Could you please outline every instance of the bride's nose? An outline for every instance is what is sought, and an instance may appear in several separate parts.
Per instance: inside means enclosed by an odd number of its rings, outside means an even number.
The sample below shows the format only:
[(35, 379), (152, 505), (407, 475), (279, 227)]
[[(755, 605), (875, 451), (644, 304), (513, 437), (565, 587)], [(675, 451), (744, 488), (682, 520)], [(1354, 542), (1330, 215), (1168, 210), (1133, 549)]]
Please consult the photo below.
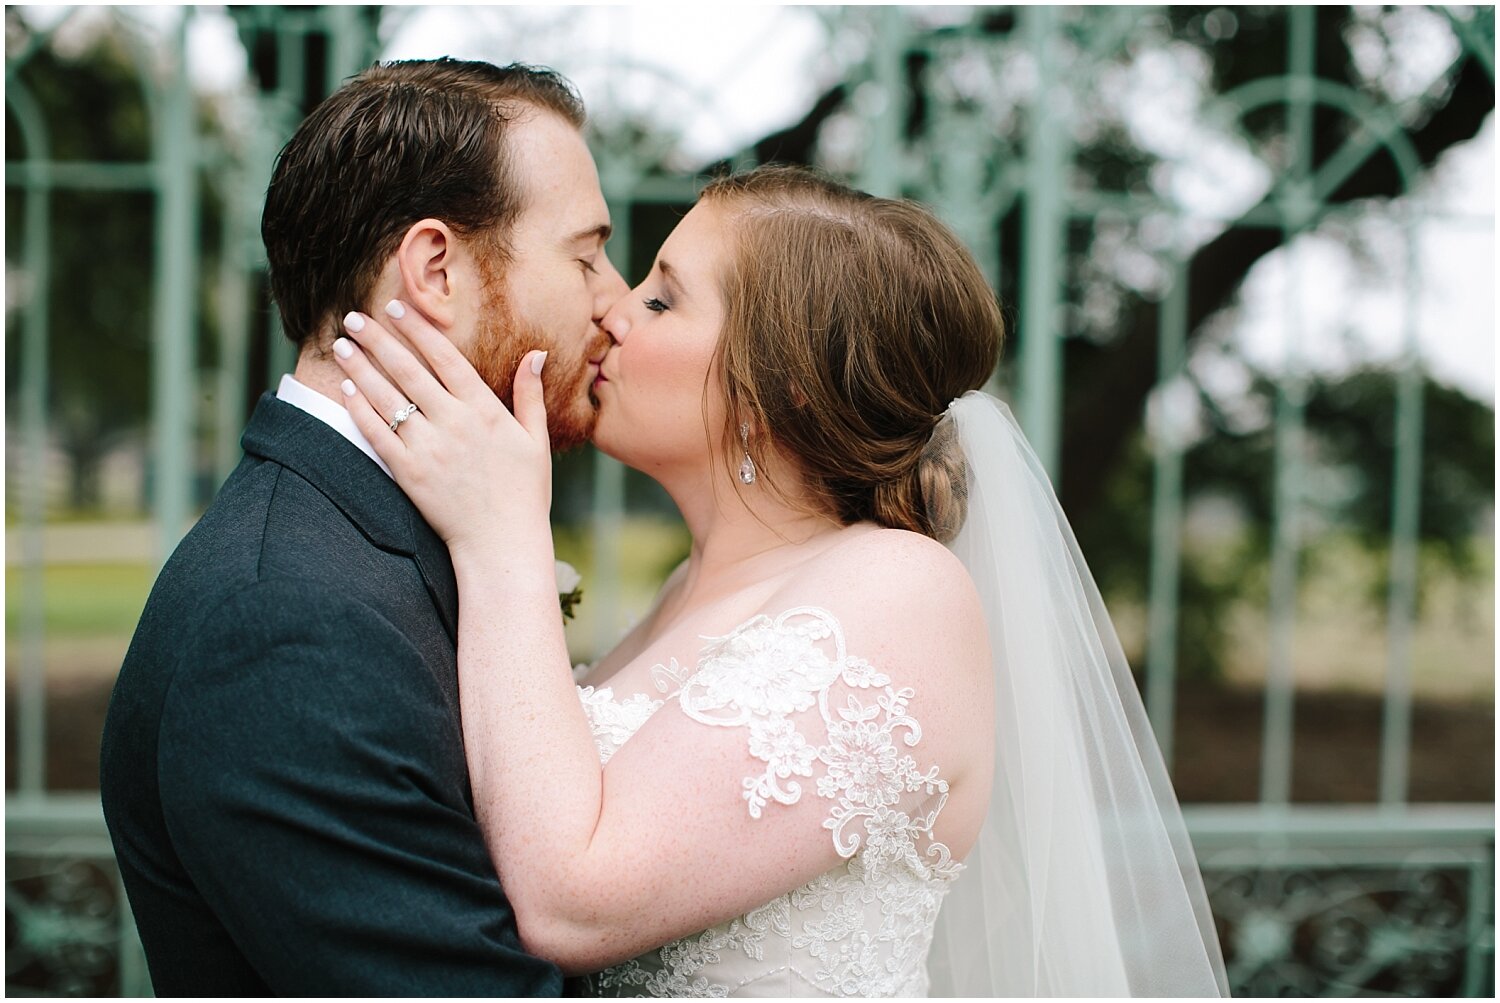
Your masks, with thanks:
[(623, 295), (611, 306), (600, 323), (601, 327), (615, 344), (622, 344), (630, 329), (630, 323), (626, 316), (626, 304), (629, 299), (628, 293)]

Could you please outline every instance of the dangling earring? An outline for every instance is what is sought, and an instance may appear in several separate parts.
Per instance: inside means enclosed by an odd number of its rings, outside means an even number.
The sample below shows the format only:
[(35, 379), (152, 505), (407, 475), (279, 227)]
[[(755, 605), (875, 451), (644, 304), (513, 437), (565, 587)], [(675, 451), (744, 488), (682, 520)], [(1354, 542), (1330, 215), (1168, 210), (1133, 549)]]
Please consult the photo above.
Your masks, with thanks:
[(743, 484), (749, 485), (755, 482), (757, 473), (755, 465), (748, 451), (748, 437), (749, 427), (748, 423), (743, 423), (738, 427), (745, 456), (739, 469), (739, 477)]

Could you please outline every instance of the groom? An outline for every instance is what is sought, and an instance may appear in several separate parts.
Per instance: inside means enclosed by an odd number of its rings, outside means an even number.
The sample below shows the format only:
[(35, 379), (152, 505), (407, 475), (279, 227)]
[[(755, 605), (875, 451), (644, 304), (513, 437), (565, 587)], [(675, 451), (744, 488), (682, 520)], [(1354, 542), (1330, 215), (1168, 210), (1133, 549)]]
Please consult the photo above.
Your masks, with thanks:
[(625, 286), (604, 255), (609, 216), (581, 130), (584, 110), (571, 84), (546, 69), (440, 60), (377, 65), (316, 108), (280, 154), (262, 222), (273, 290), (286, 332), (300, 346), (296, 371), (259, 402), (242, 439), (246, 456), (165, 566), (148, 601), (113, 693), (101, 750), (100, 794), (157, 995), (558, 995), (558, 969), (526, 953), (475, 819), (460, 726), (456, 671), (457, 592), (446, 548), (391, 479), (340, 403), (342, 374), (329, 352), (343, 314), (401, 299), (446, 332), (508, 403), (511, 375), (528, 349), (548, 348), (547, 391), (554, 446), (578, 445), (592, 430), (589, 380), (608, 343), (597, 324)]

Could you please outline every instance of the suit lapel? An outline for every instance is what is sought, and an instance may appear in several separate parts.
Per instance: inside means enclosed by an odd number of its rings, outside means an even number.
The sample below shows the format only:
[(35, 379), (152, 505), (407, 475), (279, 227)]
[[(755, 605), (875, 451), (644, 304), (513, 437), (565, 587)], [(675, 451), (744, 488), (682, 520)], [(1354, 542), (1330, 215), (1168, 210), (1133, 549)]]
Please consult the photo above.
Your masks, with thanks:
[(451, 639), (457, 640), (458, 593), (451, 560), (445, 545), (393, 480), (359, 449), (324, 422), (268, 393), (261, 396), (241, 441), (246, 453), (280, 464), (300, 475), (333, 502), (376, 547), (413, 558)]
[(450, 554), (447, 546), (413, 506), (412, 528), (415, 560), (431, 597), (440, 614), (449, 636), (457, 643), (458, 591)]

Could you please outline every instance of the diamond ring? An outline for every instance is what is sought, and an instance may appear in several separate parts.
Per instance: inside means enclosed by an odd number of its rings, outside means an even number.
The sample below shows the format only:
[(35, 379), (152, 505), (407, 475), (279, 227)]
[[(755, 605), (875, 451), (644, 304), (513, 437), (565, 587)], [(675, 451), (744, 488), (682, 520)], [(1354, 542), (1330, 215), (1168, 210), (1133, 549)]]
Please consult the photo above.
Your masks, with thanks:
[(410, 403), (404, 407), (396, 411), (393, 416), (389, 426), (392, 432), (397, 432), (402, 424), (419, 411), (418, 405)]

